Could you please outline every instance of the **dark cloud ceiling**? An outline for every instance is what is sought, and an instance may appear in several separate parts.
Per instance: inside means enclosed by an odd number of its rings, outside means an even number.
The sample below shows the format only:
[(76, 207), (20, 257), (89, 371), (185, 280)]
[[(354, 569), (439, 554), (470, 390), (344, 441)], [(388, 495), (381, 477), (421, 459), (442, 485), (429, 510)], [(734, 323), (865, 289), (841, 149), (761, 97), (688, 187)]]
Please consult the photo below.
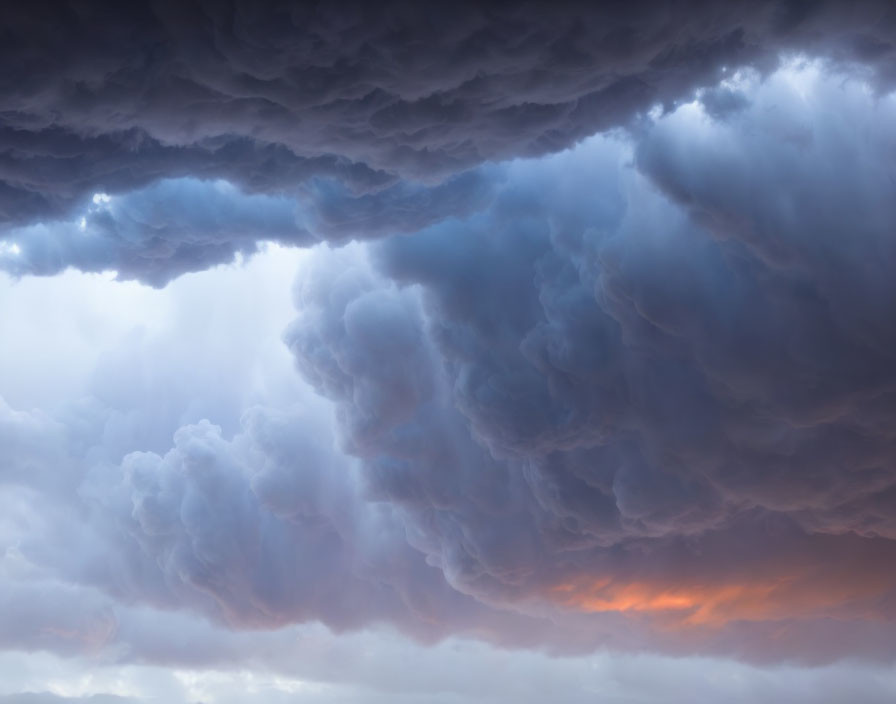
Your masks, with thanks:
[[(0, 82), (0, 221), (9, 227), (69, 216), (98, 192), (125, 193), (165, 178), (225, 179), (247, 191), (293, 195), (308, 179), (328, 179), (367, 199), (403, 179), (433, 184), (485, 162), (558, 151), (598, 131), (625, 125), (656, 104), (671, 106), (719, 79), (724, 69), (747, 65), (770, 69), (781, 51), (803, 51), (840, 61), (863, 61), (883, 86), (893, 78), (894, 10), (889, 2), (836, 3), (771, 2), (477, 3), (428, 4), (197, 2), (95, 3), (41, 1), (3, 8), (0, 62), (8, 68)], [(61, 246), (49, 267), (46, 254), (25, 252), (14, 271), (44, 273), (66, 267), (111, 267), (158, 285), (186, 270), (197, 270), (251, 249), (248, 241), (267, 238), (255, 231), (217, 231), (213, 243), (191, 241), (175, 218), (173, 233), (140, 235), (163, 244), (134, 260), (127, 251), (96, 260)], [(407, 229), (401, 197), (396, 205), (387, 189), (381, 220), (395, 230)], [(357, 226), (355, 237), (370, 236)]]
[[(227, 438), (209, 422), (180, 428), (170, 451), (102, 458), (91, 444), (108, 442), (108, 411), (91, 409), (92, 423), (2, 411), (4, 481), (51, 495), (68, 516), (71, 491), (89, 517), (89, 536), (22, 545), (33, 560), (125, 602), (195, 609), (235, 628), (271, 628), (297, 621), (321, 620), (338, 630), (387, 621), (425, 640), (461, 632), (506, 644), (543, 645), (559, 651), (631, 647), (821, 661), (849, 655), (891, 659), (896, 651), (896, 214), (890, 4), (634, 3), (597, 9), (538, 5), (423, 10), (421, 5), (359, 6), (354, 12), (310, 5), (269, 16), (250, 5), (163, 3), (134, 7), (33, 4), (10, 15), (0, 53), (28, 79), (0, 81), (1, 211), (17, 249), (2, 264), (14, 273), (55, 273), (69, 265), (160, 285), (183, 273), (253, 253), (260, 240), (307, 244), (377, 240), (334, 250), (320, 246), (296, 291), (297, 320), (283, 334), (300, 372), (319, 394), (334, 402), (341, 449), (325, 447), (329, 429), (307, 416), (256, 410)], [(57, 618), (18, 593), (7, 598), (21, 643), (46, 648), (42, 618)], [(763, 82), (750, 72), (723, 81), (737, 66), (771, 73), (782, 50), (809, 52), (841, 67), (791, 68)], [(571, 147), (596, 131), (625, 127), (558, 156), (494, 164)], [(70, 539), (96, 544), (82, 560), (63, 559)], [(116, 630), (98, 605), (98, 640)], [(665, 116), (646, 117), (652, 105), (669, 108)]]

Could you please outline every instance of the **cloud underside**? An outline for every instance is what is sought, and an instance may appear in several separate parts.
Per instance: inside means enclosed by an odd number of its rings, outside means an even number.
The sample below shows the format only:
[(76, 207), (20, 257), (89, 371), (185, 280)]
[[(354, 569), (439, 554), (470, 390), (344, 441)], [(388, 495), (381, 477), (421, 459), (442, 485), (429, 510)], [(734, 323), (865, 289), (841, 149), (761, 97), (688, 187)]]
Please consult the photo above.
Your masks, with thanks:
[[(277, 223), (197, 215), (189, 222), (170, 217), (161, 205), (136, 220), (90, 217), (85, 238), (75, 232), (95, 193), (127, 194), (166, 179), (223, 179), (248, 192), (309, 201), (311, 210), (324, 209), (313, 237), (365, 237), (420, 228), (430, 219), (481, 205), (485, 185), (464, 181), (464, 187), (438, 187), (487, 161), (536, 156), (561, 150), (598, 131), (633, 125), (654, 106), (669, 108), (691, 99), (696, 89), (713, 85), (728, 71), (747, 66), (771, 71), (781, 53), (803, 52), (838, 63), (862, 62), (876, 85), (886, 88), (892, 81), (894, 11), (888, 2), (804, 3), (779, 1), (714, 3), (695, 0), (686, 3), (564, 4), (520, 7), (461, 2), (446, 8), (421, 8), (408, 3), (347, 8), (326, 3), (277, 4), (187, 2), (100, 6), (61, 2), (38, 2), (4, 9), (2, 61), (15, 68), (0, 84), (0, 221), (5, 227), (1, 239), (27, 239), (16, 261), (2, 263), (11, 273), (54, 273), (70, 265), (85, 270), (112, 269), (155, 285), (252, 252), (258, 239), (275, 238), (306, 245), (310, 235), (283, 210)], [(49, 221), (63, 221), (54, 237), (15, 229)], [(716, 109), (731, 108), (724, 95), (718, 95)], [(333, 207), (333, 189), (342, 190), (339, 209)]]
[[(14, 274), (113, 270), (155, 286), (256, 251), (261, 240), (313, 248), (293, 290), (297, 315), (282, 337), (310, 394), (289, 408), (252, 407), (234, 429), (223, 431), (214, 418), (178, 428), (171, 447), (125, 444), (139, 434), (104, 395), (59, 409), (23, 411), (0, 404), (0, 476), (21, 519), (5, 527), (16, 546), (5, 555), (0, 645), (69, 653), (124, 646), (134, 658), (159, 658), (130, 607), (193, 611), (228, 629), (253, 631), (318, 620), (339, 631), (385, 622), (427, 643), (452, 635), (567, 653), (603, 648), (731, 655), (757, 661), (826, 661), (849, 656), (891, 660), (896, 654), (896, 258), (893, 149), (896, 104), (887, 93), (892, 12), (869, 2), (848, 13), (835, 3), (798, 13), (789, 3), (693, 4), (692, 11), (585, 15), (467, 9), (423, 22), (412, 8), (347, 23), (339, 14), (286, 14), (269, 24), (241, 5), (221, 10), (180, 3), (152, 5), (143, 17), (72, 8), (67, 16), (84, 34), (52, 53), (60, 65), (30, 67), (31, 84), (0, 83), (2, 155), (0, 264)], [(852, 68), (806, 59), (776, 63), (778, 50), (815, 51)], [(401, 32), (402, 21), (432, 29), (412, 42)], [(0, 52), (33, 62), (31, 48), (13, 44)], [(545, 157), (611, 126), (627, 128)], [(11, 18), (13, 32), (30, 21), (28, 11)], [(213, 349), (196, 366), (217, 364)]]

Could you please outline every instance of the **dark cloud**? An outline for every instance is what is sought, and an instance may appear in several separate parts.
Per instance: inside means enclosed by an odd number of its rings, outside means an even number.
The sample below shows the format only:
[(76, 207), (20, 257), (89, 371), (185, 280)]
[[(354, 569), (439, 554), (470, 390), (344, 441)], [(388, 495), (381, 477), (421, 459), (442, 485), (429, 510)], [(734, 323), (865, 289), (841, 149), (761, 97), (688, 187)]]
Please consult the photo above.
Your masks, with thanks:
[(249, 257), (258, 251), (262, 241), (295, 246), (309, 246), (322, 238), (338, 241), (354, 237), (373, 238), (398, 232), (413, 232), (439, 220), (462, 216), (487, 206), (501, 173), (485, 167), (452, 177), (435, 187), (401, 182), (376, 193), (355, 196), (340, 182), (315, 178), (290, 197), (243, 192), (226, 181), (204, 181), (193, 178), (165, 180), (119, 195), (96, 193), (66, 220), (15, 227), (6, 231), (6, 242), (0, 242), (0, 266), (13, 276), (55, 274), (71, 266), (87, 272), (114, 271), (120, 280), (134, 279), (159, 288), (180, 275), (232, 262), (237, 256)]
[[(481, 204), (481, 187), (471, 188), (470, 177), (416, 197), (407, 185), (374, 205), (369, 198), (403, 180), (436, 184), (482, 163), (561, 150), (598, 131), (626, 125), (656, 104), (671, 107), (740, 65), (771, 69), (781, 51), (804, 51), (838, 61), (862, 62), (883, 86), (893, 79), (893, 9), (889, 3), (714, 2), (566, 3), (454, 3), (450, 9), (395, 2), (387, 4), (164, 2), (100, 5), (42, 0), (3, 10), (2, 63), (12, 68), (0, 83), (0, 221), (8, 228), (70, 217), (96, 193), (120, 194), (147, 188), (157, 180), (185, 178), (224, 179), (249, 192), (288, 195), (314, 176), (336, 183), (321, 194), (321, 236), (368, 237), (451, 215), (449, 206), (466, 211)], [(49, 273), (69, 265), (89, 270), (109, 266), (153, 284), (254, 251), (254, 241), (281, 238), (282, 232), (248, 232), (219, 223), (211, 230), (175, 217), (164, 234), (137, 228), (129, 234), (147, 240), (122, 248), (105, 230), (98, 242), (45, 246), (46, 234), (26, 232), (28, 256), (3, 267), (16, 272)], [(360, 202), (334, 208), (333, 188), (361, 196)], [(728, 93), (714, 93), (715, 110), (733, 110), (738, 100)], [(54, 239), (78, 240), (58, 232)]]
[[(873, 161), (891, 143), (891, 99), (876, 104), (864, 85), (820, 78), (816, 69), (793, 67), (757, 89), (747, 113), (719, 124), (694, 104), (665, 119), (636, 146), (636, 163), (672, 200), (626, 165), (626, 146), (603, 140), (534, 167), (513, 166), (492, 207), (477, 216), (433, 226), (411, 237), (390, 238), (372, 250), (386, 277), (379, 282), (342, 261), (297, 292), (301, 316), (286, 337), (306, 378), (338, 404), (347, 449), (361, 457), (372, 492), (408, 509), (416, 543), (457, 588), (495, 605), (542, 597), (585, 611), (632, 611), (679, 625), (682, 641), (769, 657), (764, 637), (788, 621), (777, 656), (834, 657), (834, 651), (893, 652), (884, 624), (893, 620), (895, 479), (894, 393), (892, 249), (888, 159)], [(831, 618), (855, 624), (837, 645), (819, 637)], [(808, 139), (793, 141), (796, 127), (810, 130)], [(847, 127), (861, 116), (869, 131)]]
[[(750, 100), (723, 120), (693, 102), (645, 127), (637, 139), (601, 137), (549, 159), (512, 162), (494, 173), (488, 203), (473, 213), (436, 222), (411, 235), (311, 252), (294, 292), (298, 316), (283, 336), (304, 379), (334, 403), (341, 453), (332, 445), (327, 415), (319, 410), (250, 411), (232, 438), (207, 422), (182, 427), (168, 451), (130, 453), (120, 462), (69, 438), (109, 435), (108, 413), (71, 431), (72, 419), (5, 412), (0, 430), (12, 438), (9, 482), (50, 493), (27, 465), (68, 461), (89, 526), (46, 544), (40, 531), (20, 545), (27, 558), (67, 580), (92, 585), (121, 601), (195, 610), (233, 628), (267, 628), (316, 619), (340, 630), (384, 621), (427, 641), (457, 632), (511, 645), (541, 645), (563, 653), (600, 647), (734, 654), (751, 660), (892, 658), (896, 555), (892, 335), (893, 288), (883, 270), (892, 257), (887, 226), (895, 220), (885, 199), (887, 162), (874, 161), (891, 141), (893, 100), (875, 98), (865, 84), (793, 64), (761, 83), (746, 75), (731, 80)], [(860, 139), (853, 125), (860, 115), (869, 129)]]
[[(11, 148), (10, 182), (36, 195), (10, 223), (89, 203), (83, 225), (18, 224), (3, 259), (46, 274), (71, 264), (155, 283), (254, 251), (258, 238), (305, 245), (313, 238), (382, 237), (375, 243), (317, 247), (294, 292), (298, 315), (283, 336), (305, 381), (334, 405), (339, 448), (333, 446), (327, 413), (252, 409), (232, 434), (205, 420), (180, 427), (171, 448), (113, 456), (115, 429), (101, 403), (55, 414), (0, 409), (4, 484), (49, 497), (46, 530), (21, 538), (21, 553), (58, 578), (89, 586), (123, 603), (191, 609), (234, 629), (266, 629), (314, 619), (341, 630), (385, 621), (425, 641), (456, 634), (567, 653), (602, 647), (733, 654), (752, 660), (894, 658), (896, 605), (896, 360), (892, 97), (877, 93), (888, 79), (887, 10), (878, 12), (882, 29), (859, 32), (877, 5), (692, 4), (586, 12), (498, 7), (423, 19), (410, 4), (389, 15), (296, 10), (270, 21), (247, 6), (154, 5), (142, 17), (71, 7), (67, 20), (85, 33), (59, 49), (65, 71), (20, 42), (5, 50), (36, 77), (33, 85), (0, 85), (14, 107), (3, 117), (31, 148), (25, 157)], [(79, 145), (112, 135), (145, 135), (148, 151), (184, 160), (182, 173), (141, 156), (109, 199), (87, 200), (99, 182)], [(10, 642), (65, 650), (43, 618), (79, 638), (103, 618), (40, 610), (16, 590)], [(767, 70), (782, 47), (818, 50), (835, 59), (864, 59), (879, 71), (871, 82), (791, 62), (763, 83), (759, 73), (720, 69), (746, 62)], [(63, 193), (24, 178), (57, 171), (35, 154), (72, 155), (83, 182)], [(625, 124), (631, 134), (595, 138), (555, 157), (476, 166), (479, 162), (560, 149), (596, 130)], [(268, 182), (226, 157), (237, 143)], [(671, 109), (663, 115), (632, 117), (659, 101)], [(55, 40), (50, 22), (33, 42)], [(114, 617), (96, 639), (113, 638)], [(110, 164), (125, 164), (117, 141)], [(54, 489), (50, 467), (66, 469)]]
[(421, 184), (402, 182), (377, 193), (354, 196), (339, 182), (316, 179), (301, 192), (309, 229), (318, 237), (334, 242), (352, 239), (373, 239), (397, 233), (412, 233), (441, 220), (464, 217), (489, 205), (498, 184), (503, 177), (503, 171), (497, 168), (481, 167), (449, 178), (437, 185), (428, 187)]

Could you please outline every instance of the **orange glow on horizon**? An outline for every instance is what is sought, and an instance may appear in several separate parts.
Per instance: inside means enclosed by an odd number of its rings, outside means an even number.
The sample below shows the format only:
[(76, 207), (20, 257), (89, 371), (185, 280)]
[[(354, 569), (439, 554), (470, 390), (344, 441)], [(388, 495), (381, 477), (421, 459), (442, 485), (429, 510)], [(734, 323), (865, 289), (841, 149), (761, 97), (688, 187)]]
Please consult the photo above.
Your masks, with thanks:
[[(736, 620), (759, 621), (799, 617), (832, 616), (847, 610), (851, 602), (862, 601), (881, 595), (887, 588), (876, 580), (843, 584), (834, 584), (790, 576), (748, 583), (669, 585), (634, 582), (622, 583), (609, 578), (601, 579), (585, 578), (551, 587), (548, 592), (549, 600), (562, 606), (589, 613), (617, 612), (649, 615), (674, 628), (704, 626), (719, 627)], [(874, 618), (874, 609), (868, 611), (867, 606), (859, 612), (863, 618)]]

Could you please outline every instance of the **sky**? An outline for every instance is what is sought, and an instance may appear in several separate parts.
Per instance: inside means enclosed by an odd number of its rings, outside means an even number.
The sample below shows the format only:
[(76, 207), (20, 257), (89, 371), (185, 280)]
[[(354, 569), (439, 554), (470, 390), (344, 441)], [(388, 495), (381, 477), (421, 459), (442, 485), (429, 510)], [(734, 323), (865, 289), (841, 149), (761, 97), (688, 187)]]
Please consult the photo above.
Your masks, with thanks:
[(454, 3), (87, 2), (35, 0), (0, 9), (0, 98), (0, 704), (505, 703), (815, 702), (877, 704), (896, 700), (896, 60), (896, 9), (890, 2), (804, 2)]

